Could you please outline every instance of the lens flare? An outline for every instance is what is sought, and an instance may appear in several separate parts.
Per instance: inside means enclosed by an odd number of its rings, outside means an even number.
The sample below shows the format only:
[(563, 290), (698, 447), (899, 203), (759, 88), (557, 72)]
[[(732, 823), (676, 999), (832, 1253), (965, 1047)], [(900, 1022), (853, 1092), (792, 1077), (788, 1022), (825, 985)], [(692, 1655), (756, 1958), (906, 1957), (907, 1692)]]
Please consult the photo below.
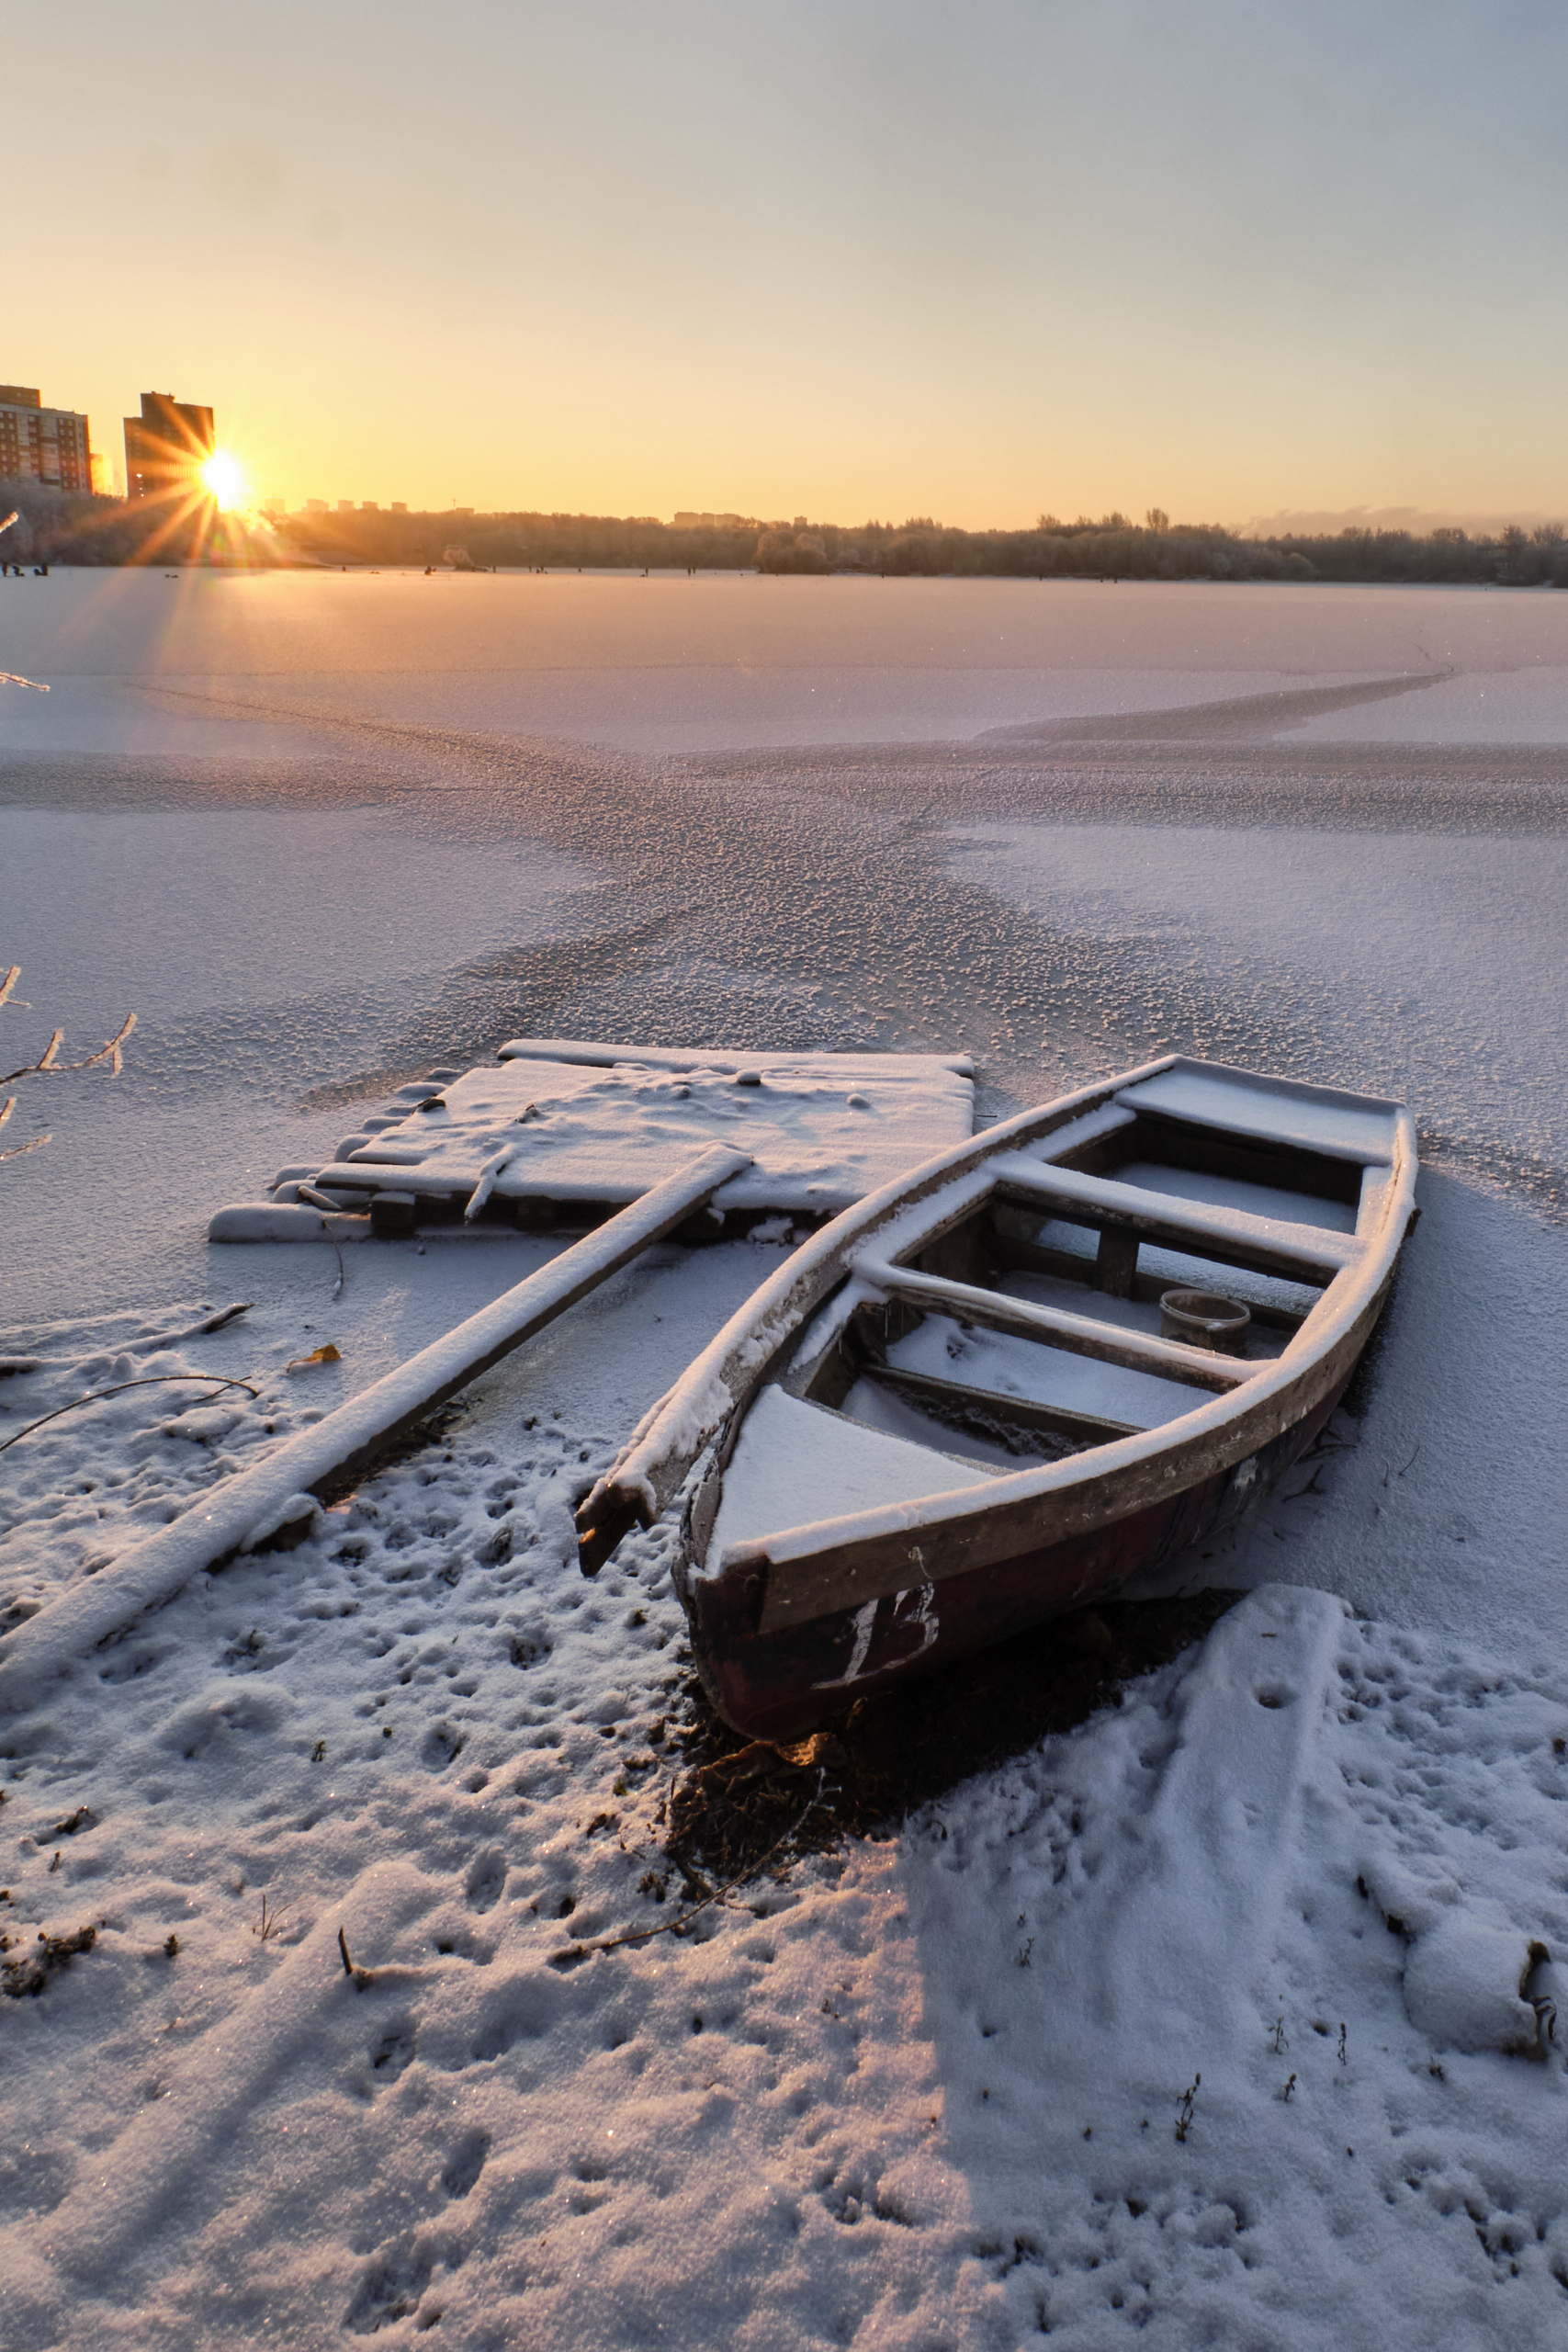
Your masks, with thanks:
[(244, 473), (239, 462), (231, 454), (219, 450), (201, 468), (201, 478), (207, 491), (221, 511), (230, 512), (243, 503), (246, 490)]

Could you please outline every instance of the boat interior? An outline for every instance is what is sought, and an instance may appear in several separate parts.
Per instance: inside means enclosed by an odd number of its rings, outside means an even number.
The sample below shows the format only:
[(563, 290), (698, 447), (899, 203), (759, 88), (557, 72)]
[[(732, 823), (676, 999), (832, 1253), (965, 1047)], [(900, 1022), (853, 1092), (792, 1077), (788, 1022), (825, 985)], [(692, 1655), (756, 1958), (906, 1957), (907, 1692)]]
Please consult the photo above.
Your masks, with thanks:
[[(900, 1501), (1055, 1461), (1166, 1424), (1242, 1386), (1291, 1343), (1338, 1273), (1359, 1260), (1377, 1224), (1392, 1170), (1397, 1106), (1259, 1080), (1229, 1085), (1189, 1064), (1128, 1089), (1040, 1140), (997, 1153), (985, 1195), (880, 1252), (873, 1244), (850, 1260), (850, 1279), (805, 1327), (756, 1430), (739, 1432), (716, 1531), (720, 1545), (884, 1502)], [(793, 1486), (761, 1460), (762, 1443), (795, 1464)]]

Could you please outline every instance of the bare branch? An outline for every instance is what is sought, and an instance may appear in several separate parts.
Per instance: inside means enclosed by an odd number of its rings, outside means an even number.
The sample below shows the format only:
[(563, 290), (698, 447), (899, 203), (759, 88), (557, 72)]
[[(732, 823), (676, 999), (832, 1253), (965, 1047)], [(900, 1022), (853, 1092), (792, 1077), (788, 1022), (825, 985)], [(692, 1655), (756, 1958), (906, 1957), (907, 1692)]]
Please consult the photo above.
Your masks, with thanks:
[[(0, 1089), (30, 1075), (63, 1075), (84, 1070), (107, 1062), (115, 1077), (123, 1073), (123, 1046), (136, 1025), (136, 1014), (128, 1014), (118, 1033), (95, 1052), (71, 1064), (62, 1064), (58, 1058), (64, 1036), (63, 1028), (56, 1028), (39, 1059), (0, 1076)], [(0, 976), (0, 1008), (11, 999), (22, 967), (15, 964)], [(51, 1141), (51, 1136), (46, 1133), (23, 1145), (0, 1153), (0, 1162), (26, 1155)], [(0, 1126), (4, 1125), (15, 1110), (17, 1099), (13, 1094), (0, 1104)], [(6, 673), (0, 673), (0, 684), (6, 683)]]
[(77, 1063), (60, 1066), (61, 1071), (85, 1069), (107, 1059), (112, 1063), (112, 1075), (120, 1075), (123, 1066), (122, 1050), (124, 1043), (136, 1025), (137, 1017), (134, 1012), (128, 1015), (119, 1031), (95, 1054)]
[(64, 1075), (88, 1069), (107, 1060), (112, 1064), (112, 1074), (119, 1075), (123, 1068), (123, 1045), (136, 1025), (137, 1015), (129, 1014), (118, 1034), (92, 1055), (69, 1064), (58, 1063), (57, 1056), (64, 1036), (62, 1029), (55, 1030), (43, 1054), (37, 1062), (22, 1066), (0, 1078), (0, 1085), (10, 1084), (26, 1076), (39, 1074)]

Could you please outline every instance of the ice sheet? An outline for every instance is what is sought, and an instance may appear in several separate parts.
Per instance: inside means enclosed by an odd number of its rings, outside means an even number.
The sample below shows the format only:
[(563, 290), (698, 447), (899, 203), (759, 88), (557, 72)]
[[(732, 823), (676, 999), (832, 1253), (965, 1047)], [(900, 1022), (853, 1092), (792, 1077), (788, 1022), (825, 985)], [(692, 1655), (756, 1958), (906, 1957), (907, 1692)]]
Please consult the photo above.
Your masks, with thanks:
[[(1558, 598), (1464, 590), (1122, 582), (1111, 596), (1100, 582), (557, 576), (435, 577), (388, 571), (376, 574), (60, 573), (7, 597), (8, 666), (42, 680), (154, 678), (202, 694), (242, 687), (257, 703), (287, 702), (303, 679), (319, 680), (322, 709), (445, 725), (459, 723), (681, 749), (705, 741), (909, 741), (1035, 718), (1155, 708), (1296, 686), (1429, 673), (1420, 691), (1307, 724), (1350, 739), (1562, 741), (1568, 729), (1568, 680)], [(2, 723), (38, 722), (7, 707)], [(832, 704), (825, 729), (812, 701)]]
[[(1421, 662), (1397, 621), (1385, 649), (1321, 611), (1312, 649), (1279, 592), (1258, 609), (1245, 659), (1238, 658), (1233, 587), (1119, 588), (1111, 633), (1100, 582), (536, 575), (461, 578), (389, 571), (344, 574), (55, 573), (7, 606), (8, 664), (53, 686), (51, 697), (0, 697), (0, 749), (211, 751), (214, 702), (243, 702), (216, 722), (257, 756), (276, 748), (271, 717), (312, 708), (326, 732), (344, 719), (552, 737), (648, 752), (969, 737), (995, 728), (1190, 705), (1243, 694), (1357, 681), (1372, 662), (1406, 672)], [(1451, 634), (1474, 633), (1462, 602)]]
[(1432, 815), (1353, 832), (1327, 814), (1313, 826), (1133, 823), (964, 826), (961, 869), (1035, 917), (1050, 940), (1069, 942), (1081, 967), (1086, 940), (1108, 944), (1085, 974), (1105, 1022), (1171, 1047), (1408, 1102), (1424, 1131), (1536, 1153), (1560, 1167), (1568, 1159), (1568, 1032), (1559, 1014), (1568, 989), (1568, 946), (1560, 910), (1568, 900), (1568, 844), (1547, 807), (1521, 836), (1471, 817), (1458, 834)]

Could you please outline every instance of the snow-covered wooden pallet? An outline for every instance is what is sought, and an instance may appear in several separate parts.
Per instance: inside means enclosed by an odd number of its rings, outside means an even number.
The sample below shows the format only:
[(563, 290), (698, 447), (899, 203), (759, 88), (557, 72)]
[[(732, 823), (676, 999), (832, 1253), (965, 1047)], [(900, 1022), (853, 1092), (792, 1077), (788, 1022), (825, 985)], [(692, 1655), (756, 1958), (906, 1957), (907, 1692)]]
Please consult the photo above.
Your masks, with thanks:
[(461, 1072), (442, 1069), (406, 1087), (340, 1144), (325, 1167), (281, 1170), (265, 1201), (220, 1208), (208, 1228), (212, 1241), (321, 1240), (324, 1226), (336, 1238), (392, 1238), (431, 1225), (479, 1221), (530, 1229), (593, 1224), (668, 1178), (708, 1145), (745, 1151), (751, 1164), (722, 1187), (698, 1216), (707, 1234), (745, 1229), (775, 1214), (817, 1225), (973, 1133), (973, 1065), (964, 1057), (652, 1049), (585, 1041), (524, 1038), (503, 1045), (495, 1064)]

